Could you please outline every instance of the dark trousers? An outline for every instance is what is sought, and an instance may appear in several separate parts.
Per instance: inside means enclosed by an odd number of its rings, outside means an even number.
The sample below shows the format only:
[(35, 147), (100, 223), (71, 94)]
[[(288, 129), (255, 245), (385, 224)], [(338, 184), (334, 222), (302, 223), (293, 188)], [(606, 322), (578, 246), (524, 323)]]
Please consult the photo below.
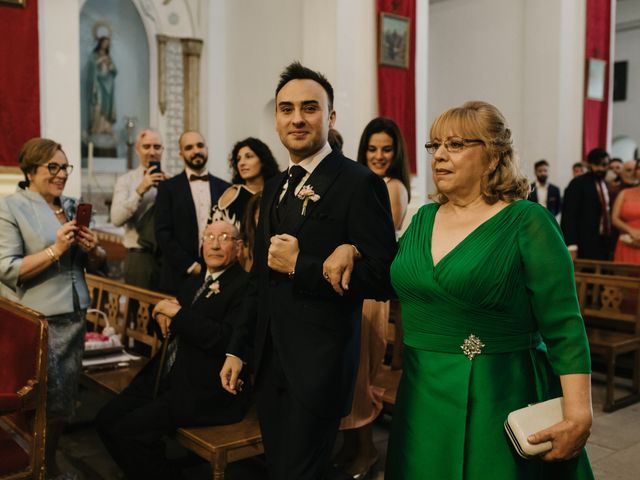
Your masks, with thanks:
[(611, 260), (612, 258), (613, 247), (615, 244), (613, 241), (612, 236), (608, 235), (598, 235), (596, 239), (588, 245), (582, 246), (579, 245), (578, 252), (578, 257), (583, 259), (602, 260)]
[(325, 478), (341, 418), (321, 418), (310, 411), (296, 398), (285, 377), (278, 357), (269, 338), (265, 350), (256, 386), (256, 405), (261, 428), (264, 448), (271, 480), (319, 480)]
[(153, 400), (153, 374), (144, 379), (139, 378), (101, 409), (96, 418), (96, 429), (106, 448), (128, 479), (135, 480), (143, 479), (168, 480), (181, 478), (179, 471), (170, 465), (166, 457), (163, 436), (175, 430), (177, 426), (167, 400), (161, 394), (157, 399)]
[(157, 259), (153, 253), (149, 251), (143, 251), (140, 249), (128, 249), (124, 262), (124, 269), (123, 274), (125, 283), (147, 289), (153, 290), (157, 290), (159, 273), (159, 264)]

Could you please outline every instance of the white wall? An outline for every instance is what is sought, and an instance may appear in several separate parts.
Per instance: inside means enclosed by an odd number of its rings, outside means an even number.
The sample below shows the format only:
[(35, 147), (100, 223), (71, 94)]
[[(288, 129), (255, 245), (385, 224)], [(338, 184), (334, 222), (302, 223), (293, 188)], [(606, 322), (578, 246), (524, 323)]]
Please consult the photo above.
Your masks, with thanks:
[[(615, 61), (628, 61), (627, 84), (627, 100), (613, 102), (612, 110), (613, 112), (612, 137), (627, 136), (640, 145), (640, 10), (640, 2), (636, 1), (618, 1), (616, 18), (617, 30), (615, 37)], [(627, 160), (632, 158), (623, 158)]]
[(41, 136), (53, 139), (61, 143), (67, 155), (70, 164), (74, 165), (76, 171), (69, 177), (65, 190), (65, 195), (76, 197), (80, 197), (80, 91), (79, 26), (78, 16), (80, 8), (78, 0), (60, 0), (55, 2), (39, 1), (40, 90), (41, 98)]
[(522, 169), (530, 178), (533, 163), (540, 158), (547, 158), (551, 164), (551, 181), (563, 187), (569, 182), (571, 164), (581, 159), (582, 91), (584, 39), (584, 6), (581, 0), (451, 0), (432, 4), (429, 19), (429, 72), (428, 117), (429, 125), (440, 112), (469, 100), (485, 100), (497, 106), (505, 116), (513, 133), (515, 146), (521, 158)]
[[(208, 17), (211, 27), (208, 31), (206, 60), (208, 64), (206, 82), (209, 88), (207, 128), (211, 158), (227, 158), (234, 143), (247, 136), (257, 136), (268, 144), (282, 167), (287, 165), (288, 155), (277, 136), (274, 126), (274, 92), (281, 72), (291, 61), (298, 60), (309, 67), (323, 72), (333, 85), (337, 115), (336, 127), (345, 138), (345, 154), (355, 157), (360, 134), (367, 122), (377, 114), (375, 63), (375, 6), (373, 1), (348, 2), (337, 0), (273, 0), (266, 2), (251, 0), (215, 0), (209, 3)], [(227, 167), (221, 169), (217, 161), (209, 168), (215, 173), (228, 178)]]

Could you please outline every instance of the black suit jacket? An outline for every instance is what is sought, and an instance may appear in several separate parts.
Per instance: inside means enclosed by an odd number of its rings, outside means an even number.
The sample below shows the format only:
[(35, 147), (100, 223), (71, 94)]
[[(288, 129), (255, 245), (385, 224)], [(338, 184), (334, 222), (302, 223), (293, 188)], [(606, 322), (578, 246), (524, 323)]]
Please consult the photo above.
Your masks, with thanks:
[[(219, 373), (225, 361), (227, 348), (233, 327), (239, 316), (241, 305), (248, 281), (248, 275), (236, 262), (218, 278), (220, 289), (219, 293), (207, 297), (204, 291), (192, 305), (193, 297), (204, 281), (205, 272), (186, 281), (177, 298), (182, 308), (173, 319), (170, 328), (171, 336), (178, 344), (175, 362), (167, 377), (163, 381), (161, 395), (168, 399), (179, 425), (209, 425), (234, 423), (242, 419), (250, 405), (250, 385), (247, 379), (247, 372), (242, 372), (246, 387), (237, 397), (227, 392), (221, 386)], [(144, 368), (134, 381), (148, 386), (154, 383), (158, 371), (160, 354), (157, 354)]]
[[(306, 182), (321, 198), (317, 201), (308, 203), (305, 216), (301, 214), (302, 202), (296, 199), (297, 204), (279, 230), (271, 219), (287, 172), (270, 179), (264, 188), (254, 250), (254, 262), (242, 316), (231, 342), (229, 352), (248, 359), (251, 342), (251, 332), (255, 332), (255, 350), (254, 361), (257, 386), (260, 381), (260, 360), (269, 334), (287, 379), (299, 400), (319, 417), (333, 418), (347, 414), (350, 409), (358, 362), (362, 303), (363, 298), (387, 299), (391, 293), (389, 267), (397, 249), (387, 189), (383, 181), (366, 168), (334, 151), (323, 159)], [(348, 293), (340, 297), (323, 278), (322, 264), (338, 245), (355, 244), (364, 257), (356, 261)], [(298, 239), (300, 249), (293, 279), (269, 269), (266, 260), (271, 237), (275, 233), (289, 233)]]
[(602, 210), (602, 205), (596, 185), (596, 177), (589, 172), (572, 179), (565, 191), (561, 223), (566, 245), (578, 245), (578, 254), (579, 258), (596, 259), (606, 259), (609, 253), (601, 240), (600, 229)]
[[(160, 290), (172, 293), (177, 292), (181, 283), (188, 277), (186, 270), (196, 261), (202, 262), (199, 248), (198, 227), (195, 207), (186, 173), (184, 172), (159, 184), (155, 205), (155, 230), (156, 240), (162, 256), (162, 262), (159, 286)], [(224, 181), (211, 175), (209, 180), (212, 206), (216, 203), (221, 195), (230, 185)]]
[[(555, 216), (559, 214), (561, 210), (562, 204), (560, 189), (556, 186), (550, 183), (549, 183), (547, 187), (547, 203), (546, 208)], [(536, 185), (534, 181), (531, 185), (531, 192), (527, 199), (535, 203), (538, 203), (538, 198), (537, 194)]]

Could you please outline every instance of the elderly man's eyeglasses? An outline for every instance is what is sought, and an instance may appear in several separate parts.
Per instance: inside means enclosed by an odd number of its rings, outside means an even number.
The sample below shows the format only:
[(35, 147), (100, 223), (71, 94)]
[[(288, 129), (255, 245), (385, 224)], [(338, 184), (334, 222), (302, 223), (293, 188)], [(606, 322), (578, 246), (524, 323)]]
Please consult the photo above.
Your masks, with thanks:
[(451, 137), (443, 142), (437, 141), (429, 142), (424, 145), (428, 153), (433, 154), (439, 149), (441, 145), (444, 145), (446, 151), (452, 153), (456, 153), (462, 151), (467, 145), (474, 144), (484, 144), (485, 142), (480, 139), (468, 139), (457, 137)]
[(73, 165), (67, 164), (60, 164), (54, 162), (43, 165), (42, 166), (47, 168), (49, 172), (52, 176), (55, 176), (62, 170), (67, 176), (71, 174), (73, 170)]
[(219, 244), (222, 244), (236, 239), (236, 237), (230, 234), (226, 233), (224, 233), (217, 235), (209, 234), (205, 234), (203, 237), (203, 243), (206, 242), (214, 242), (214, 240), (217, 240)]
[(163, 148), (164, 147), (160, 144), (142, 144), (141, 146), (143, 150), (148, 150), (152, 148), (155, 150), (162, 150)]

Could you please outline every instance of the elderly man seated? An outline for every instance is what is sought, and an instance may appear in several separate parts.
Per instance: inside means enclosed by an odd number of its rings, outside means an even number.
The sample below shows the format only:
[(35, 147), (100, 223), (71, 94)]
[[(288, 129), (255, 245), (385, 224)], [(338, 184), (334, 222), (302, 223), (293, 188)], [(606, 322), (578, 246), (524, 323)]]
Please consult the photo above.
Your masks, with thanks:
[[(184, 426), (227, 424), (241, 421), (249, 406), (249, 382), (243, 381), (247, 388), (236, 397), (222, 389), (219, 378), (219, 372), (225, 360), (225, 350), (246, 289), (248, 276), (236, 261), (241, 244), (236, 227), (226, 222), (220, 221), (208, 225), (204, 232), (202, 252), (208, 270), (187, 280), (176, 300), (165, 299), (156, 305), (153, 315), (168, 342), (164, 365), (160, 361), (161, 355), (155, 356), (134, 379), (128, 388), (108, 403), (98, 414), (96, 420), (98, 433), (109, 452), (129, 479), (171, 479), (180, 478), (179, 472), (173, 470), (165, 455), (164, 435)], [(159, 383), (155, 394), (157, 378)]]

